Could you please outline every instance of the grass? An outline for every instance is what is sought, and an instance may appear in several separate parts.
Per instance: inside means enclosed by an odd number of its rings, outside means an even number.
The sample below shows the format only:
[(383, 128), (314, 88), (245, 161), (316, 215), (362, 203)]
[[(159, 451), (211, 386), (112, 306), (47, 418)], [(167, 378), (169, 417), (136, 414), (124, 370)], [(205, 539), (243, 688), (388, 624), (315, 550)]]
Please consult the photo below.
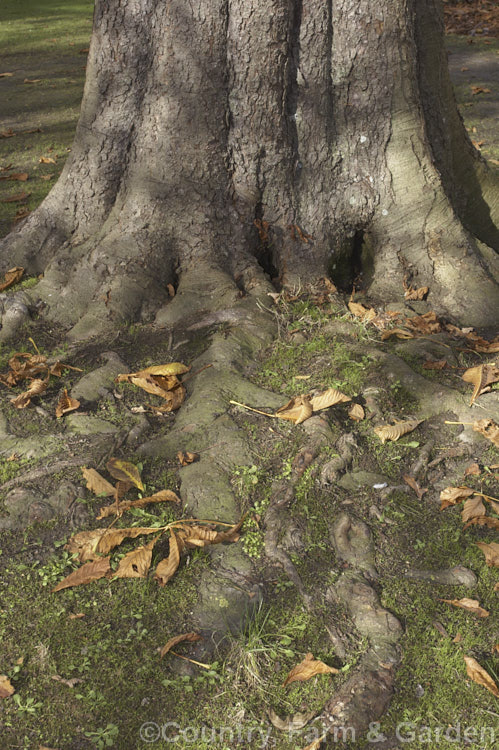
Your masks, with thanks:
[[(93, 3), (89, 0), (69, 0), (65, 2), (35, 2), (31, 0), (3, 0), (0, 11), (0, 46), (1, 52), (0, 73), (12, 73), (12, 76), (0, 78), (0, 95), (2, 99), (2, 117), (0, 132), (14, 131), (13, 137), (0, 137), (0, 168), (12, 165), (12, 169), (0, 174), (3, 178), (9, 174), (27, 172), (29, 176), (27, 182), (0, 180), (0, 236), (7, 234), (12, 227), (18, 210), (23, 207), (31, 211), (42, 201), (60, 174), (70, 151), (78, 116), (85, 75), (86, 55), (79, 51), (88, 48), (91, 31)], [(2, 201), (23, 192), (30, 195), (25, 200), (6, 203)], [(53, 159), (55, 163), (40, 163), (40, 157)], [(24, 83), (26, 79), (38, 83)]]

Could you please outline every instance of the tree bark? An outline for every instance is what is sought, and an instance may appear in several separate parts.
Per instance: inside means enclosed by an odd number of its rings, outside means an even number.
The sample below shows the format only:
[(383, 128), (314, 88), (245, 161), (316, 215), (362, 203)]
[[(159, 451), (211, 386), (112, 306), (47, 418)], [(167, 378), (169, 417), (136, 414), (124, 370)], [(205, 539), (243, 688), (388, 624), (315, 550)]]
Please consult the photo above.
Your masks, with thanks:
[(403, 297), (403, 278), (428, 287), (431, 307), (454, 321), (475, 326), (490, 326), (499, 316), (497, 273), (499, 194), (496, 180), (469, 141), (457, 111), (447, 71), (440, 1), (426, 0), (201, 0), (192, 7), (178, 0), (166, 3), (158, 0), (97, 0), (83, 103), (72, 153), (57, 184), (40, 207), (1, 243), (3, 269), (22, 264), (30, 273), (45, 274), (31, 294), (45, 304), (44, 315), (69, 327), (72, 338), (83, 338), (122, 320), (163, 318), (168, 298), (165, 287), (198, 263), (221, 268), (244, 289), (269, 274), (290, 287), (328, 275), (346, 290), (360, 267), (371, 294), (385, 301)]

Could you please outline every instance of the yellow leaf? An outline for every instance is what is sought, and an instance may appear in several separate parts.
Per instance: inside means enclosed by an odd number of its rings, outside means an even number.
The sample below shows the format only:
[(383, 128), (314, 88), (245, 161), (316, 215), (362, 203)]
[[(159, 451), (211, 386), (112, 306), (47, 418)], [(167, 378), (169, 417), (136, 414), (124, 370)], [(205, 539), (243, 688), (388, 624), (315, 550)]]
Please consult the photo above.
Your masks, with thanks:
[(170, 649), (182, 642), (196, 642), (202, 639), (202, 636), (194, 632), (190, 632), (171, 638), (162, 648), (160, 653), (160, 657), (163, 658)]
[(466, 664), (467, 675), (476, 683), (484, 687), (497, 698), (499, 698), (499, 690), (496, 684), (489, 675), (473, 657), (464, 656), (464, 660)]
[(499, 567), (499, 543), (493, 542), (491, 543), (479, 542), (475, 544), (481, 549), (481, 550), (485, 556), (485, 560), (486, 564), (490, 567)]
[(327, 408), (338, 403), (347, 402), (351, 401), (350, 397), (347, 396), (335, 388), (331, 388), (315, 396), (310, 399), (310, 403), (314, 412)]
[(115, 458), (111, 458), (106, 464), (106, 468), (114, 479), (121, 481), (130, 482), (137, 487), (140, 491), (144, 491), (144, 486), (141, 480), (139, 472), (136, 466), (129, 462)]
[(3, 699), (9, 697), (15, 693), (15, 689), (12, 685), (9, 679), (6, 675), (0, 675), (0, 699)]
[(475, 497), (470, 497), (465, 501), (462, 512), (462, 519), (463, 523), (467, 523), (471, 519), (481, 516), (485, 516), (486, 510), (484, 505), (480, 496), (473, 496)]
[(125, 555), (120, 562), (118, 568), (111, 578), (143, 578), (147, 577), (152, 558), (153, 548), (159, 537), (153, 540), (148, 544), (133, 550)]
[(94, 469), (89, 469), (86, 467), (81, 467), (83, 476), (86, 481), (86, 487), (96, 495), (114, 496), (115, 488), (103, 477)]
[(181, 550), (179, 542), (174, 532), (171, 531), (169, 552), (169, 556), (160, 561), (156, 568), (154, 579), (157, 581), (160, 586), (164, 586), (174, 575), (178, 567), (180, 560), (180, 554)]
[(450, 506), (458, 503), (474, 494), (474, 490), (465, 486), (463, 487), (448, 487), (441, 491), (440, 496), (441, 504), (440, 511)]
[(62, 394), (56, 407), (56, 418), (60, 418), (65, 414), (69, 412), (73, 411), (79, 408), (80, 404), (78, 400), (73, 398), (68, 395), (67, 389), (64, 389)]
[(5, 272), (4, 277), (4, 281), (0, 283), (0, 293), (6, 289), (19, 281), (22, 277), (24, 273), (24, 267), (15, 267)]
[(163, 490), (154, 494), (154, 495), (131, 501), (116, 503), (100, 508), (99, 514), (97, 517), (97, 521), (112, 515), (116, 515), (120, 516), (126, 511), (131, 508), (139, 507), (144, 507), (151, 503), (167, 502), (168, 501), (177, 503), (181, 502), (179, 497), (172, 491), (168, 490)]
[(459, 600), (453, 599), (440, 599), (440, 601), (450, 604), (456, 607), (462, 608), (471, 612), (477, 615), (482, 618), (489, 616), (489, 612), (481, 607), (480, 606), (478, 601), (467, 598), (463, 598)]
[(319, 674), (334, 673), (338, 673), (339, 670), (329, 666), (319, 660), (315, 660), (312, 653), (308, 653), (302, 662), (296, 666), (290, 671), (283, 684), (283, 688), (289, 684), (296, 681), (306, 681)]
[(313, 415), (313, 409), (308, 395), (301, 395), (292, 398), (288, 403), (276, 411), (274, 415), (275, 417), (291, 421), (296, 425), (301, 423)]
[(351, 405), (348, 411), (348, 415), (352, 420), (357, 421), (362, 421), (365, 417), (365, 413), (364, 408), (359, 404), (355, 403)]
[(52, 593), (56, 592), (65, 588), (86, 584), (104, 577), (110, 572), (110, 557), (100, 558), (94, 561), (88, 562), (73, 572), (61, 581), (52, 589)]
[(423, 420), (409, 420), (411, 421), (398, 422), (394, 425), (385, 425), (374, 428), (374, 432), (380, 439), (383, 444), (388, 440), (395, 441), (404, 435), (414, 430)]
[(162, 376), (166, 377), (174, 375), (184, 374), (189, 371), (190, 367), (178, 362), (173, 362), (173, 363), (151, 366), (141, 371), (137, 374), (149, 374), (155, 376)]

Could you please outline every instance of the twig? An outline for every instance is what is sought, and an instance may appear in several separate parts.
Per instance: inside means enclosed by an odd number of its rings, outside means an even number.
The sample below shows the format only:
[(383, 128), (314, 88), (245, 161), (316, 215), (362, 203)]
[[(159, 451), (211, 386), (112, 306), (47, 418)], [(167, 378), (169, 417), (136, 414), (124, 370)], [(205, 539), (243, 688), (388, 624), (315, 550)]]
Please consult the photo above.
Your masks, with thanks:
[(268, 417), (273, 417), (274, 415), (262, 411), (251, 407), (233, 400), (230, 400), (230, 404), (238, 405), (239, 406), (243, 408)]

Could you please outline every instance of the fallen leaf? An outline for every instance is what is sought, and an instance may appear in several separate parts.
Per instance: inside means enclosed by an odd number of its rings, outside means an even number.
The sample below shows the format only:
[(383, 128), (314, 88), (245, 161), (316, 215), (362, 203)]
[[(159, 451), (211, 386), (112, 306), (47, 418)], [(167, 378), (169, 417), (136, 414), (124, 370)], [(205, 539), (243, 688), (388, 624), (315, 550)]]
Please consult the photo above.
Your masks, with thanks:
[(125, 538), (135, 538), (143, 534), (158, 533), (158, 528), (140, 527), (133, 527), (124, 529), (104, 528), (100, 528), (88, 531), (79, 532), (71, 537), (65, 546), (68, 551), (78, 555), (80, 562), (84, 562), (98, 559), (99, 553), (105, 554), (115, 547), (122, 543)]
[(5, 272), (4, 277), (4, 281), (0, 283), (0, 292), (2, 292), (9, 287), (16, 283), (20, 281), (24, 273), (24, 267), (15, 267)]
[(466, 664), (467, 675), (476, 683), (484, 687), (496, 697), (499, 698), (499, 690), (497, 686), (490, 676), (473, 657), (464, 656), (464, 660)]
[(386, 340), (394, 336), (400, 339), (405, 340), (414, 338), (414, 333), (411, 332), (405, 329), (399, 328), (393, 328), (383, 332), (381, 338), (382, 340)]
[(152, 558), (153, 549), (159, 537), (159, 535), (149, 543), (131, 551), (122, 558), (117, 569), (111, 578), (146, 578), (149, 570)]
[(172, 578), (178, 567), (180, 562), (180, 554), (181, 550), (179, 542), (172, 529), (169, 544), (169, 556), (160, 561), (156, 568), (154, 579), (157, 581), (160, 586), (165, 586), (168, 581)]
[(111, 458), (106, 464), (107, 469), (113, 478), (122, 481), (128, 481), (133, 483), (140, 491), (144, 491), (144, 486), (141, 480), (139, 472), (136, 466), (129, 462), (115, 458)]
[(448, 364), (446, 360), (427, 360), (423, 365), (423, 369), (432, 370), (442, 370), (446, 368)]
[(322, 736), (315, 740), (304, 748), (302, 749), (305, 750), (319, 750), (320, 747), (323, 741), (326, 739), (327, 735), (323, 734)]
[(348, 411), (348, 415), (352, 420), (357, 421), (362, 421), (365, 417), (365, 413), (364, 408), (359, 404), (355, 403), (351, 405)]
[(481, 607), (478, 602), (479, 601), (467, 598), (463, 598), (459, 600), (453, 599), (440, 599), (438, 600), (452, 605), (453, 606), (465, 609), (482, 618), (489, 616), (489, 612)]
[(75, 410), (79, 408), (80, 404), (78, 400), (73, 398), (68, 395), (67, 389), (65, 389), (61, 395), (58, 403), (56, 407), (56, 418), (60, 418), (65, 414)]
[(493, 420), (489, 419), (484, 419), (473, 422), (473, 430), (478, 432), (492, 442), (495, 446), (499, 448), (499, 427)]
[(414, 330), (421, 335), (436, 333), (440, 332), (442, 328), (441, 324), (434, 312), (429, 312), (422, 315), (414, 316), (406, 319), (405, 324), (406, 325)]
[(462, 636), (460, 632), (458, 632), (454, 638), (452, 640), (453, 643), (460, 643), (462, 640)]
[(273, 726), (281, 731), (292, 732), (296, 732), (303, 728), (316, 716), (316, 712), (298, 713), (291, 716), (286, 716), (285, 719), (281, 719), (271, 708), (268, 712), (268, 716), (270, 721)]
[(71, 688), (72, 688), (76, 685), (83, 682), (84, 681), (80, 678), (75, 678), (65, 679), (61, 677), (62, 676), (55, 674), (57, 675), (51, 675), (51, 679), (55, 681), (59, 682)]
[(483, 93), (491, 93), (491, 89), (480, 86), (471, 85), (470, 87), (472, 92), (472, 95), (475, 95)]
[(5, 73), (0, 73), (0, 78), (11, 77), (15, 74), (11, 72), (3, 72)]
[(383, 444), (388, 440), (392, 441), (396, 441), (405, 434), (413, 431), (423, 420), (409, 420), (411, 421), (398, 422), (394, 425), (385, 425), (374, 428), (374, 432), (380, 439)]
[(86, 616), (85, 613), (79, 612), (81, 613), (72, 613), (68, 615), (68, 619), (72, 620), (77, 619), (81, 619), (85, 617)]
[(16, 202), (20, 202), (26, 200), (31, 194), (32, 193), (27, 193), (23, 191), (23, 192), (15, 194), (7, 198), (2, 199), (2, 202), (5, 203)]
[(471, 519), (481, 516), (485, 516), (486, 510), (484, 505), (480, 496), (474, 496), (470, 497), (465, 501), (462, 512), (462, 519), (463, 523), (467, 523)]
[(491, 543), (479, 542), (475, 544), (481, 549), (481, 550), (485, 556), (485, 560), (486, 564), (490, 567), (499, 567), (499, 543), (493, 542)]
[(25, 84), (33, 84), (41, 82), (44, 79), (31, 79), (25, 78), (23, 82)]
[(105, 577), (110, 571), (110, 557), (105, 557), (84, 564), (61, 581), (52, 589), (52, 593), (59, 591), (66, 588), (86, 584)]
[(4, 181), (8, 180), (17, 181), (26, 181), (28, 178), (28, 173), (13, 173), (11, 174), (0, 178), (0, 180)]
[(351, 301), (347, 304), (350, 311), (354, 316), (359, 317), (362, 321), (367, 323), (371, 321), (375, 318), (377, 314), (374, 308), (367, 308), (362, 304)]
[(463, 487), (448, 487), (441, 491), (440, 495), (441, 505), (440, 510), (443, 510), (448, 507), (458, 503), (474, 494), (474, 490), (465, 486)]
[(15, 689), (12, 685), (9, 679), (6, 675), (0, 675), (0, 699), (3, 699), (9, 697), (15, 693)]
[(202, 636), (197, 633), (193, 632), (189, 632), (184, 634), (173, 637), (164, 645), (160, 652), (160, 657), (162, 658), (175, 646), (180, 643), (185, 642), (196, 642), (202, 639)]
[(27, 206), (22, 206), (18, 208), (14, 217), (14, 223), (16, 223), (22, 220), (28, 216), (31, 212), (28, 208)]
[(33, 379), (28, 390), (22, 393), (15, 398), (11, 400), (12, 405), (19, 409), (26, 408), (30, 404), (31, 398), (44, 393), (47, 387), (47, 382), (37, 379)]
[(199, 458), (199, 454), (191, 452), (184, 452), (180, 451), (176, 454), (181, 466), (187, 466), (195, 461)]
[(42, 156), (39, 160), (39, 163), (48, 164), (56, 164), (56, 160), (54, 158), (50, 157), (46, 157)]
[(414, 288), (410, 287), (406, 289), (404, 296), (406, 300), (424, 300), (427, 295), (429, 291), (429, 287), (425, 286), (426, 287)]
[(499, 381), (499, 368), (494, 365), (488, 364), (483, 364), (466, 370), (462, 377), (463, 380), (474, 385), (474, 390), (470, 402), (470, 407), (477, 397), (491, 384)]
[(7, 138), (15, 136), (17, 134), (11, 129), (4, 131), (0, 131), (0, 138)]
[(116, 503), (100, 508), (99, 514), (97, 517), (97, 521), (112, 515), (116, 515), (121, 516), (123, 513), (131, 508), (140, 508), (152, 503), (168, 502), (181, 503), (180, 498), (173, 491), (167, 490), (163, 490), (151, 496), (130, 501)]
[(175, 290), (174, 286), (170, 283), (166, 285), (169, 297), (172, 298), (175, 296)]
[(306, 681), (319, 674), (325, 674), (338, 673), (339, 670), (329, 666), (319, 660), (315, 660), (312, 653), (307, 653), (307, 654), (300, 664), (296, 665), (289, 673), (282, 686), (285, 687), (295, 681)]
[(330, 388), (325, 391), (311, 398), (310, 403), (314, 412), (322, 410), (338, 403), (347, 402), (351, 401), (351, 398), (334, 388)]
[(40, 179), (47, 181), (53, 178), (54, 176), (54, 174), (48, 174), (46, 175), (40, 175)]
[(290, 401), (275, 412), (274, 416), (286, 420), (291, 421), (296, 425), (300, 424), (313, 415), (313, 408), (308, 395), (301, 395), (292, 398)]
[(428, 490), (428, 488), (421, 488), (417, 482), (414, 477), (404, 474), (403, 477), (404, 481), (413, 489), (419, 499), (421, 500), (423, 496)]
[(113, 496), (115, 492), (115, 488), (103, 477), (94, 469), (89, 469), (83, 466), (81, 468), (83, 476), (86, 482), (86, 487), (96, 495)]
[(465, 469), (464, 476), (475, 476), (480, 475), (481, 472), (480, 467), (477, 463), (472, 463)]

